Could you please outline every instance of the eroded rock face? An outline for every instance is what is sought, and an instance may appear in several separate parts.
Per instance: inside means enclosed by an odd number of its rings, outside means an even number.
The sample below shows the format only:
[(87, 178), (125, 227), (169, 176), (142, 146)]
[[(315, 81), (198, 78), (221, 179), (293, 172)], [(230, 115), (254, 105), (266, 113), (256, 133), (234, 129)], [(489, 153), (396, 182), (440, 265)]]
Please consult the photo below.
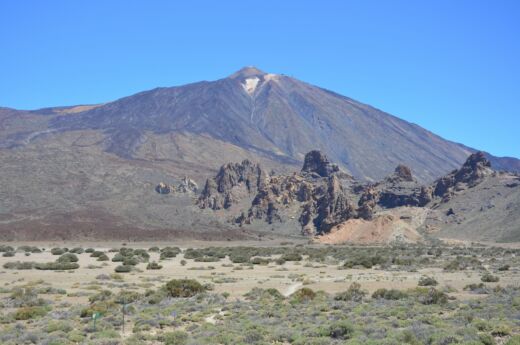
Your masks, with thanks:
[(468, 158), (461, 168), (452, 172), (436, 181), (433, 186), (433, 195), (441, 198), (446, 201), (450, 199), (458, 189), (460, 190), (473, 187), (480, 183), (485, 177), (493, 174), (494, 172), (491, 167), (491, 163), (488, 161), (483, 152), (478, 152), (469, 156)]
[(253, 194), (257, 192), (264, 182), (266, 175), (259, 165), (251, 162), (247, 159), (240, 163), (229, 163), (222, 166), (215, 178), (208, 179), (198, 201), (199, 208), (210, 208), (214, 210), (225, 209), (229, 208), (235, 202), (235, 197), (233, 194), (233, 188), (237, 186), (242, 185), (246, 188), (248, 192)]
[[(303, 234), (312, 236), (327, 234), (339, 225), (351, 220), (374, 221), (390, 209), (396, 209), (403, 206), (416, 207), (430, 207), (439, 196), (445, 198), (457, 191), (470, 188), (488, 175), (493, 173), (488, 162), (482, 154), (476, 154), (469, 157), (467, 162), (459, 169), (438, 180), (431, 186), (420, 185), (414, 178), (411, 169), (400, 164), (391, 175), (376, 184), (360, 184), (342, 172), (317, 150), (306, 154), (304, 166), (300, 173), (294, 173), (290, 175), (266, 175), (259, 166), (248, 161), (227, 164), (222, 167), (216, 177), (208, 180), (198, 201), (200, 207), (216, 210), (227, 209), (248, 197), (250, 204), (233, 218), (236, 223), (241, 225), (260, 220), (269, 223), (289, 221), (288, 218), (298, 220)], [(237, 190), (246, 190), (241, 194)]]
[(334, 173), (340, 171), (337, 165), (332, 163), (328, 160), (327, 156), (320, 151), (315, 150), (309, 152), (305, 155), (304, 164), (302, 170), (301, 169), (302, 174), (314, 174), (321, 177), (329, 177)]

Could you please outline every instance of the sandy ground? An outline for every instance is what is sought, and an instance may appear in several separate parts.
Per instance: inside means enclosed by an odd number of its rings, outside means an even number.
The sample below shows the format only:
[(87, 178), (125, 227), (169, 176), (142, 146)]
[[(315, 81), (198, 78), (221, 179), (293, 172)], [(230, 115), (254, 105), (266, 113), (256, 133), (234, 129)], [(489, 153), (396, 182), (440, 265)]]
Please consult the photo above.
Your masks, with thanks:
[[(164, 267), (160, 270), (146, 270), (146, 263), (137, 265), (140, 272), (125, 273), (121, 274), (128, 287), (140, 291), (144, 291), (149, 288), (158, 288), (171, 278), (193, 278), (205, 283), (213, 283), (215, 292), (228, 292), (232, 298), (240, 298), (254, 287), (275, 288), (287, 296), (304, 286), (317, 290), (323, 290), (329, 293), (335, 293), (346, 290), (352, 282), (357, 282), (370, 293), (379, 288), (391, 288), (404, 289), (416, 287), (421, 276), (426, 275), (433, 276), (439, 282), (439, 286), (449, 286), (459, 290), (454, 295), (461, 298), (472, 298), (476, 296), (463, 291), (463, 287), (471, 283), (479, 283), (481, 273), (476, 271), (446, 272), (439, 268), (431, 269), (422, 269), (417, 272), (397, 271), (389, 271), (374, 269), (338, 269), (337, 265), (323, 265), (315, 263), (308, 264), (305, 260), (299, 263), (288, 262), (281, 266), (272, 263), (266, 266), (256, 265), (252, 269), (233, 264), (227, 259), (211, 263), (196, 262), (187, 259), (187, 265), (181, 266), (182, 254), (175, 258), (159, 262)], [(0, 287), (10, 287), (41, 280), (53, 287), (64, 289), (69, 293), (83, 294), (92, 292), (98, 282), (95, 277), (101, 274), (111, 275), (119, 263), (111, 262), (98, 262), (87, 253), (78, 255), (80, 268), (69, 272), (63, 272), (32, 270), (14, 270), (0, 269)], [(46, 262), (53, 261), (58, 257), (51, 254), (50, 249), (55, 246), (64, 246), (63, 242), (37, 247), (46, 248), (45, 252), (26, 256), (18, 251), (14, 257), (0, 257), (0, 267), (11, 261), (25, 261)], [(512, 270), (505, 272), (499, 272), (501, 286), (520, 285), (520, 271)], [(73, 303), (88, 303), (87, 297), (58, 296), (53, 297)], [(83, 249), (91, 246), (98, 250), (106, 251), (114, 247), (119, 248), (122, 243), (100, 246), (82, 243)], [(129, 245), (129, 247), (149, 248), (152, 244)], [(151, 253), (151, 260), (159, 261), (159, 253)], [(77, 243), (66, 243), (69, 249), (79, 244)], [(100, 266), (99, 268), (88, 268), (89, 265)], [(111, 258), (115, 253), (106, 253)], [(165, 247), (166, 243), (161, 243), (160, 246)], [(211, 265), (215, 269), (208, 269)]]

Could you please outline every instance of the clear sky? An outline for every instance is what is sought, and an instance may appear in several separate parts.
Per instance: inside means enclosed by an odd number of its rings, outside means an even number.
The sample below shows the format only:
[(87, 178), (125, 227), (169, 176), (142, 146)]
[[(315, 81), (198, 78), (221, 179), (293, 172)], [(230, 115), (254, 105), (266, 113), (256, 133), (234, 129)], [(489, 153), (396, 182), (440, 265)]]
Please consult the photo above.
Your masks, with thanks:
[(213, 80), (226, 76), (246, 65), (253, 65), (267, 72), (283, 73), (348, 96), (420, 125), (446, 138), (499, 155), (520, 156), (520, 1), (493, 0), (345, 1), (244, 1), (157, 1), (116, 0), (62, 1), (26, 1), (0, 1), (0, 106), (28, 109), (60, 105), (84, 104), (105, 102), (158, 86), (173, 86), (201, 80)]

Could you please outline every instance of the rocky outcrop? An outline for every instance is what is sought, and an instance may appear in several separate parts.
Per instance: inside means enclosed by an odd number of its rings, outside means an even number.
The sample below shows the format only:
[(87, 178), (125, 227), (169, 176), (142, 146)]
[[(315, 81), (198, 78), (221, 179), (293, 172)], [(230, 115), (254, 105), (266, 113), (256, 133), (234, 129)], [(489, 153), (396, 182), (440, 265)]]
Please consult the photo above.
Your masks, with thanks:
[(196, 182), (186, 176), (185, 176), (177, 186), (173, 185), (168, 185), (164, 182), (160, 182), (155, 188), (156, 192), (160, 194), (181, 193), (197, 193), (198, 189)]
[(315, 150), (309, 152), (305, 155), (303, 167), (301, 171), (302, 174), (308, 174), (321, 177), (329, 177), (334, 173), (340, 171), (337, 165), (332, 163), (328, 160), (327, 156), (320, 151)]
[(309, 234), (319, 234), (328, 232), (332, 227), (357, 216), (355, 209), (349, 200), (344, 189), (337, 176), (332, 175), (328, 179), (326, 192), (320, 197), (308, 203), (304, 209), (299, 219), (304, 233)]
[(442, 200), (447, 201), (458, 191), (473, 187), (477, 185), (487, 176), (494, 174), (491, 164), (487, 159), (483, 152), (478, 152), (469, 156), (468, 158), (461, 168), (452, 172), (436, 181), (433, 186), (433, 196), (442, 198)]
[(229, 163), (222, 166), (215, 178), (208, 179), (197, 203), (200, 208), (209, 208), (214, 210), (227, 209), (236, 201), (233, 193), (233, 189), (238, 186), (244, 186), (248, 193), (255, 194), (262, 186), (266, 177), (265, 173), (258, 164), (253, 163), (248, 160), (238, 163)]
[(196, 182), (186, 176), (185, 176), (177, 186), (176, 188), (177, 192), (186, 193), (196, 193), (198, 190), (198, 186)]
[[(200, 207), (216, 210), (227, 209), (248, 197), (249, 207), (242, 209), (234, 219), (235, 223), (242, 225), (260, 220), (271, 224), (297, 218), (303, 234), (311, 236), (327, 234), (349, 220), (353, 224), (362, 224), (364, 229), (381, 220), (383, 215), (402, 210), (411, 210), (416, 213), (426, 210), (426, 207), (435, 207), (434, 201), (440, 196), (444, 198), (452, 192), (464, 188), (470, 188), (489, 175), (493, 173), (488, 162), (482, 154), (475, 154), (469, 157), (466, 163), (459, 169), (438, 180), (434, 185), (428, 186), (420, 185), (414, 177), (410, 168), (404, 165), (398, 165), (393, 173), (378, 183), (370, 184), (360, 184), (347, 175), (343, 173), (322, 154), (318, 151), (311, 151), (305, 157), (304, 165), (300, 173), (294, 173), (290, 175), (266, 175), (258, 165), (246, 160), (241, 163), (232, 163), (222, 166), (215, 178), (208, 179), (198, 201)], [(399, 228), (405, 223), (396, 218)], [(419, 218), (424, 219), (422, 212)]]
[(160, 182), (156, 187), (155, 189), (157, 193), (162, 194), (167, 194), (171, 193), (173, 189), (172, 186), (166, 184), (162, 182)]
[(400, 164), (396, 167), (396, 168), (393, 175), (390, 177), (394, 180), (398, 181), (402, 181), (413, 182), (414, 180), (411, 169), (407, 166)]

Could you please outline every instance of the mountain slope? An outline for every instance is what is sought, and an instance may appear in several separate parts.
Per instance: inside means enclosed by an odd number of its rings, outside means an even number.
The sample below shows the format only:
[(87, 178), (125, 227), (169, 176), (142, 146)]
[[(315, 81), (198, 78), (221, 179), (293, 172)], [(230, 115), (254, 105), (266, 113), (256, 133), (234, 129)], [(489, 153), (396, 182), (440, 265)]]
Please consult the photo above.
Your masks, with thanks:
[[(107, 150), (125, 158), (145, 158), (139, 156), (139, 149), (145, 144), (147, 131), (156, 135), (172, 133), (189, 133), (208, 136), (265, 156), (284, 164), (300, 164), (305, 153), (313, 149), (320, 149), (356, 177), (371, 180), (381, 179), (398, 164), (403, 163), (413, 168), (419, 180), (430, 181), (459, 166), (473, 150), (464, 146), (443, 139), (420, 127), (348, 98), (286, 76), (266, 73), (251, 67), (240, 70), (226, 78), (211, 82), (201, 82), (178, 87), (160, 88), (140, 93), (70, 116), (59, 116), (51, 121), (50, 128), (59, 131), (82, 130), (100, 130), (107, 135), (104, 145)], [(506, 168), (514, 165), (514, 161), (496, 165)]]
[[(206, 178), (216, 173), (223, 163), (247, 160), (259, 163), (267, 174), (286, 174), (299, 170), (308, 151), (319, 149), (324, 152), (343, 170), (363, 180), (380, 180), (402, 163), (411, 167), (419, 182), (429, 182), (460, 166), (474, 149), (445, 140), (420, 127), (348, 98), (286, 76), (265, 73), (253, 68), (245, 68), (226, 78), (175, 87), (154, 89), (104, 104), (49, 108), (31, 111), (0, 108), (0, 237), (10, 239), (113, 238), (142, 238), (178, 236), (205, 238), (229, 234), (230, 238), (256, 236), (238, 229), (229, 222), (230, 213), (217, 214), (195, 206), (197, 195), (157, 195), (155, 188), (159, 182), (177, 186), (186, 175), (202, 187)], [(520, 169), (519, 159), (490, 157), (493, 166), (508, 170)], [(286, 235), (300, 234), (300, 226), (296, 216), (277, 230)], [(310, 210), (327, 222), (331, 221), (316, 204)], [(250, 229), (265, 231), (267, 226), (256, 221)]]

